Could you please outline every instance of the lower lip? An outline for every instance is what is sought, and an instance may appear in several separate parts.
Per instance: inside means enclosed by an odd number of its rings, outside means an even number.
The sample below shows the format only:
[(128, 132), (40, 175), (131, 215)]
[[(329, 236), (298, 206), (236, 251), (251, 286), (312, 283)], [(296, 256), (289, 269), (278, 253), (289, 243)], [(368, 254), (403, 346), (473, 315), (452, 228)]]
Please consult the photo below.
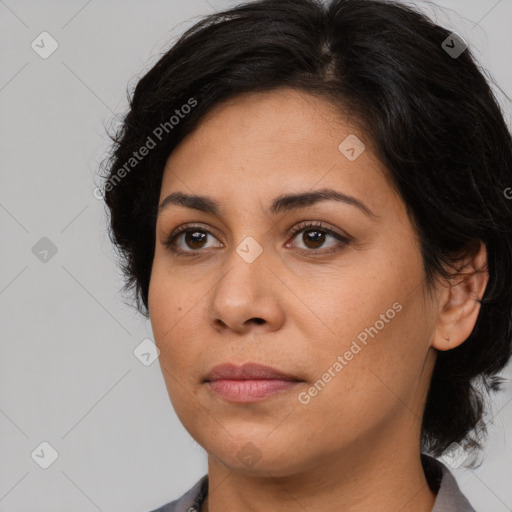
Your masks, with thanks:
[(247, 403), (259, 401), (281, 392), (291, 390), (299, 381), (294, 381), (274, 379), (268, 380), (220, 380), (208, 382), (210, 389), (216, 394), (228, 401), (239, 403)]

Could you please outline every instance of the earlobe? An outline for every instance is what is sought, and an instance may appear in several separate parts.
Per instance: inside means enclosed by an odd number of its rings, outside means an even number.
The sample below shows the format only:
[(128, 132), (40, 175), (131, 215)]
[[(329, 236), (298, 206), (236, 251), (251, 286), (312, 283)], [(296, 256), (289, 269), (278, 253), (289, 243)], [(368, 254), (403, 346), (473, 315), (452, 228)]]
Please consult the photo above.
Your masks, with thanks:
[(439, 302), (438, 323), (431, 344), (433, 348), (443, 351), (450, 350), (460, 345), (469, 337), (476, 323), (481, 306), (480, 302), (484, 294), (489, 278), (487, 264), (487, 251), (484, 243), (479, 241), (472, 245), (459, 264), (443, 292), (443, 300)]

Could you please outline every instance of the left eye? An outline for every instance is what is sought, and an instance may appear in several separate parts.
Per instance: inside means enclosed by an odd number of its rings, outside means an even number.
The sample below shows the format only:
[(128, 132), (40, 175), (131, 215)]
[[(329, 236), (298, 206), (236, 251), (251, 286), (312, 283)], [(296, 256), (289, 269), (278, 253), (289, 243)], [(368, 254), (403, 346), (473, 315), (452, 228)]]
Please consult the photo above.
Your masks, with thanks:
[[(347, 245), (351, 242), (348, 238), (330, 229), (322, 226), (322, 224), (301, 224), (293, 229), (290, 234), (294, 239), (302, 232), (301, 240), (305, 247), (298, 247), (299, 253), (318, 253), (322, 254), (336, 252), (342, 246)], [(192, 256), (200, 252), (200, 249), (209, 248), (204, 243), (210, 235), (215, 238), (208, 230), (199, 227), (184, 225), (171, 235), (165, 243), (165, 246), (177, 254)], [(324, 245), (327, 237), (329, 237), (337, 241), (321, 251), (317, 250)], [(291, 243), (288, 243), (284, 246), (289, 247)], [(217, 247), (222, 247), (221, 242)]]
[[(299, 252), (304, 253), (316, 252), (322, 254), (335, 252), (340, 249), (340, 246), (348, 245), (350, 241), (348, 238), (330, 229), (325, 227), (321, 224), (311, 224), (299, 225), (290, 233), (295, 237), (302, 232), (301, 242), (305, 244), (305, 248), (299, 246)], [(322, 251), (312, 251), (311, 249), (317, 249), (323, 245), (324, 245), (327, 237), (330, 237), (336, 241)]]

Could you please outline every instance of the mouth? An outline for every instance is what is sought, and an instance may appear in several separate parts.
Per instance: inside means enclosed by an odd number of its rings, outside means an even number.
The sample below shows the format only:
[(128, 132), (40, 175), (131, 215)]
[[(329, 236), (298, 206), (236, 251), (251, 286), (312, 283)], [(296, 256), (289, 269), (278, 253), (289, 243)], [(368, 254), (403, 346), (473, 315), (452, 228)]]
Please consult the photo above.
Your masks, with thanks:
[(204, 382), (215, 395), (231, 403), (249, 403), (264, 400), (276, 394), (289, 391), (303, 381), (295, 376), (267, 366), (249, 363), (239, 366), (229, 363), (216, 366), (206, 375)]

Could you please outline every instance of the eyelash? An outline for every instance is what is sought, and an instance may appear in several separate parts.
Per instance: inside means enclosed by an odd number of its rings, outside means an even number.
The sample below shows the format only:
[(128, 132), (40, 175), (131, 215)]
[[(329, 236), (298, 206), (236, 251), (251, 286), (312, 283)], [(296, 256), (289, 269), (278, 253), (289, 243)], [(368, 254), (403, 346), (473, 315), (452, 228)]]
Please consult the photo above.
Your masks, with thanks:
[[(298, 254), (311, 255), (315, 253), (322, 256), (329, 254), (336, 253), (351, 242), (351, 240), (328, 228), (321, 222), (309, 222), (305, 221), (300, 223), (291, 230), (288, 236), (294, 238), (298, 234), (312, 228), (315, 230), (323, 232), (335, 238), (340, 242), (337, 247), (331, 247), (326, 250), (305, 249), (297, 248)], [(180, 235), (190, 231), (196, 231), (209, 234), (213, 236), (209, 231), (196, 225), (184, 224), (175, 230), (164, 243), (166, 247), (178, 256), (193, 257), (204, 251), (196, 250), (184, 251), (176, 247), (175, 241)]]

